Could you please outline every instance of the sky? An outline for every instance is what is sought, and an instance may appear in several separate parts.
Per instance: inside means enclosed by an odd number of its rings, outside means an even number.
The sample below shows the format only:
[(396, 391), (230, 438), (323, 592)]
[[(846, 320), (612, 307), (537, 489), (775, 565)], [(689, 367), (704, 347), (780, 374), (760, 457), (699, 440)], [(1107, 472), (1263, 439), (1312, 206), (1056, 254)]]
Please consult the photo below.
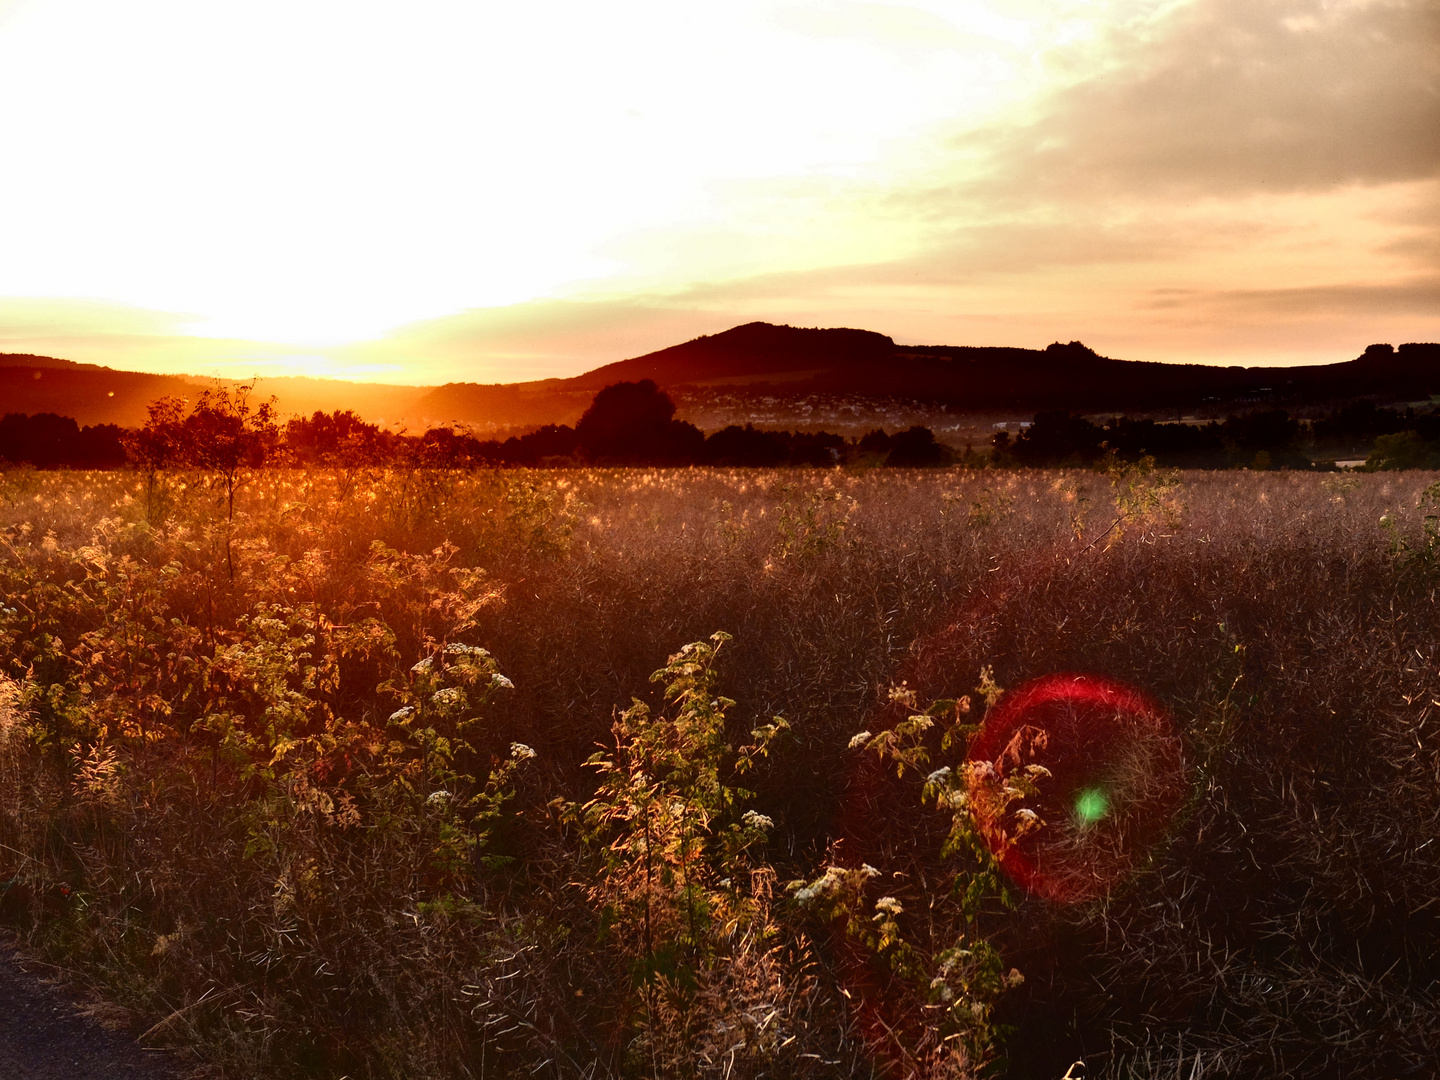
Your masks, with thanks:
[(1074, 339), (1115, 358), (1230, 364), (1328, 363), (1353, 358), (1372, 342), (1440, 341), (1440, 5), (1433, 0), (605, 0), (244, 0), (0, 0), (0, 351), (38, 353), (133, 370), (231, 376), (309, 374), (400, 383), (505, 382), (568, 375), (749, 321), (871, 328), (907, 344), (1040, 346)]

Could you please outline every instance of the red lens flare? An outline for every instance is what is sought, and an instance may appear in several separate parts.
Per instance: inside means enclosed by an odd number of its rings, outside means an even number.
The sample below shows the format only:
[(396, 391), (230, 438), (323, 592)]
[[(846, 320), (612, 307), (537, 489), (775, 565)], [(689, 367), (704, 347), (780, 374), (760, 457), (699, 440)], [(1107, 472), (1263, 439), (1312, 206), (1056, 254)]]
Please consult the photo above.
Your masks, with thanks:
[[(971, 739), (962, 769), (977, 830), (1008, 875), (1030, 894), (1058, 903), (1079, 903), (1102, 895), (1121, 882), (1168, 829), (1184, 799), (1187, 781), (1182, 743), (1167, 711), (1142, 691), (1117, 680), (1093, 674), (1057, 673), (1037, 678), (1000, 697)], [(925, 866), (943, 839), (934, 829), (913, 827), (920, 819), (896, 807), (916, 804), (916, 778), (896, 779), (894, 767), (867, 752), (857, 758), (849, 778), (837, 831), (840, 861), (852, 869), (866, 862), (887, 870), (876, 885), (916, 910), (926, 899)], [(845, 942), (839, 952), (847, 995), (852, 996), (860, 1029), (876, 1056), (904, 1076), (925, 1073), (919, 1058), (941, 1051), (923, 1021), (928, 1005), (916, 988), (898, 979), (860, 945)], [(927, 691), (948, 689), (922, 667), (915, 678)], [(893, 701), (875, 727), (888, 727), (901, 715)]]
[(1127, 875), (1150, 844), (1165, 832), (1185, 793), (1185, 768), (1181, 741), (1167, 712), (1141, 691), (1112, 679), (1090, 674), (1058, 673), (1036, 678), (1004, 696), (988, 714), (970, 746), (965, 768), (971, 808), (982, 836), (1009, 876), (1030, 892), (1055, 902), (1075, 903), (1101, 896)]

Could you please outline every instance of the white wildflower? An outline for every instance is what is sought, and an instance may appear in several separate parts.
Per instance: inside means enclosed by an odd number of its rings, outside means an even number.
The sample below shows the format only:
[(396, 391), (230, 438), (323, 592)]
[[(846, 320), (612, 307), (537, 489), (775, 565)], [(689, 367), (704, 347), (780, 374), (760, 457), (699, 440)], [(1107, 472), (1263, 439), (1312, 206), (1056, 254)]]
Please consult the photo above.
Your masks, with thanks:
[(450, 643), (445, 646), (444, 653), (450, 656), (463, 656), (481, 659), (488, 658), (490, 655), (487, 650), (481, 647), (457, 643)]
[(527, 760), (535, 758), (537, 755), (536, 751), (528, 745), (518, 742), (512, 742), (510, 746), (511, 757), (516, 760)]
[(452, 797), (451, 793), (447, 790), (441, 789), (432, 793), (427, 797), (426, 802), (429, 807), (442, 808), (448, 804)]
[(514, 689), (514, 685), (512, 681), (504, 675), (497, 672), (492, 674), (490, 683), (491, 689)]
[(829, 866), (821, 877), (795, 891), (794, 899), (800, 906), (807, 906), (813, 903), (818, 899), (830, 896), (834, 894), (845, 872), (841, 868), (834, 866)]
[(746, 828), (761, 830), (771, 830), (774, 825), (772, 818), (748, 809), (742, 816), (742, 823)]
[(432, 657), (426, 657), (417, 663), (410, 669), (413, 674), (425, 676), (431, 674), (434, 668), (434, 662)]
[(415, 715), (416, 709), (411, 706), (404, 706), (391, 714), (387, 721), (391, 723), (402, 723), (408, 720)]
[(863, 731), (853, 736), (849, 743), (849, 749), (855, 749), (866, 745), (871, 738), (871, 733), (868, 731)]
[(886, 896), (876, 900), (875, 907), (877, 912), (895, 917), (903, 913), (903, 907), (896, 897), (890, 896)]
[(435, 692), (431, 697), (431, 703), (440, 709), (445, 710), (457, 708), (463, 708), (466, 703), (466, 698), (462, 689), (455, 687), (448, 687)]

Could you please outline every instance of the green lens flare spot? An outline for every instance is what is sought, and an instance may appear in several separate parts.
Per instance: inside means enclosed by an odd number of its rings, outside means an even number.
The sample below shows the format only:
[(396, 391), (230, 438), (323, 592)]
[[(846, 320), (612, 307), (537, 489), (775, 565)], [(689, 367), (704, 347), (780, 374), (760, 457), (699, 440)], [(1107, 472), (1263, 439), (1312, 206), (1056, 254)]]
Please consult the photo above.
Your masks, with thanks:
[(1082, 789), (1077, 798), (1075, 804), (1075, 813), (1078, 820), (1082, 825), (1089, 825), (1104, 817), (1109, 811), (1109, 800), (1103, 789), (1096, 787)]

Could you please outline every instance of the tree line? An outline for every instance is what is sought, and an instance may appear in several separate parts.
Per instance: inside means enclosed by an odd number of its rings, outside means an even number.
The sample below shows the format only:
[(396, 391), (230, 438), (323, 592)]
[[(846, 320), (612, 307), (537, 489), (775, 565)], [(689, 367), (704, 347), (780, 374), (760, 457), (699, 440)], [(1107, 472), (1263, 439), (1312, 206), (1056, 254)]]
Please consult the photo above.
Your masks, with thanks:
[(274, 399), (256, 405), (252, 385), (206, 390), (194, 403), (168, 396), (150, 404), (144, 427), (128, 431), (109, 424), (82, 439), (73, 420), (51, 414), (6, 416), (0, 427), (0, 461), (46, 467), (110, 468), (130, 464), (151, 474), (165, 468), (199, 468), (233, 476), (235, 469), (265, 465), (391, 466), (401, 464), (428, 467), (527, 466), (576, 464), (623, 465), (827, 466), (864, 460), (903, 467), (950, 464), (957, 456), (927, 428), (918, 426), (891, 435), (879, 429), (856, 441), (830, 432), (767, 431), (736, 424), (708, 435), (688, 422), (676, 419), (674, 401), (651, 380), (615, 384), (600, 391), (575, 426), (551, 424), (508, 440), (482, 439), (465, 430), (438, 426), (416, 435), (381, 429), (347, 409), (278, 421)]
[(126, 459), (122, 438), (126, 430), (113, 424), (80, 427), (73, 418), (47, 413), (32, 415), (9, 413), (0, 418), (0, 461), (31, 464), (37, 467), (112, 468), (123, 465)]
[(1100, 424), (1064, 410), (1043, 411), (1015, 437), (1001, 431), (992, 440), (994, 463), (1033, 466), (1092, 465), (1111, 452), (1128, 460), (1150, 455), (1162, 466), (1190, 468), (1314, 468), (1312, 458), (1339, 450), (1339, 456), (1365, 449), (1369, 468), (1440, 468), (1440, 411), (1378, 407), (1374, 402), (1363, 400), (1342, 405), (1319, 419), (1305, 420), (1276, 408), (1204, 423), (1160, 423), (1148, 418), (1114, 417)]
[(833, 433), (758, 430), (751, 425), (732, 425), (708, 435), (692, 424), (675, 418), (674, 401), (651, 380), (617, 383), (600, 391), (576, 425), (546, 425), (526, 435), (490, 441), (450, 428), (432, 428), (414, 440), (381, 431), (346, 412), (289, 421), (285, 429), (284, 444), (295, 460), (307, 462), (345, 461), (380, 462), (402, 458), (442, 466), (487, 465), (531, 466), (582, 463), (613, 465), (827, 466), (867, 459), (893, 465), (923, 466), (949, 464), (956, 456), (926, 428), (917, 426), (890, 436), (879, 430), (857, 441)]
[(582, 464), (612, 465), (821, 466), (860, 464), (917, 467), (956, 464), (1046, 467), (1092, 465), (1111, 454), (1133, 460), (1147, 455), (1163, 466), (1194, 468), (1310, 468), (1317, 449), (1365, 446), (1374, 468), (1440, 468), (1440, 411), (1382, 408), (1369, 401), (1350, 402), (1315, 420), (1302, 420), (1279, 408), (1198, 424), (1118, 416), (1099, 423), (1065, 410), (1042, 411), (1016, 435), (1004, 430), (993, 437), (988, 458), (967, 448), (962, 454), (938, 441), (931, 429), (919, 425), (891, 434), (879, 428), (855, 440), (830, 432), (772, 431), (734, 424), (708, 435), (675, 415), (674, 401), (651, 380), (617, 383), (600, 391), (575, 426), (551, 424), (507, 440), (482, 439), (463, 429), (436, 427), (417, 435), (384, 430), (345, 409), (279, 422), (274, 399), (256, 405), (251, 384), (205, 391), (193, 404), (170, 396), (149, 405), (147, 423), (138, 431), (107, 425), (80, 428), (74, 419), (53, 414), (9, 414), (0, 419), (0, 461), (41, 467), (112, 468), (130, 464), (152, 474), (163, 468), (194, 467), (233, 476), (238, 468), (271, 465), (488, 467)]

